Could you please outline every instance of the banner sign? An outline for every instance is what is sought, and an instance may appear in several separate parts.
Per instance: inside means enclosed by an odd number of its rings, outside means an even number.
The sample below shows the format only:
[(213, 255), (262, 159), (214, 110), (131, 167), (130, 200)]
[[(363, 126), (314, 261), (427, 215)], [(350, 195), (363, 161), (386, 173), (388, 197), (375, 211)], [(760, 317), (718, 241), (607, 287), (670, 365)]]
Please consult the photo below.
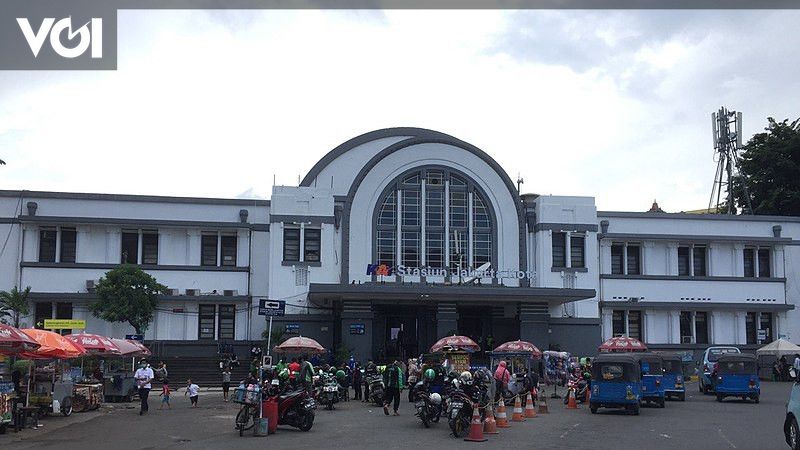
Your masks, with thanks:
[(524, 279), (535, 280), (535, 271), (507, 270), (497, 270), (491, 269), (481, 270), (471, 269), (419, 267), (411, 267), (400, 265), (395, 267), (384, 264), (367, 264), (366, 275), (391, 276), (391, 275), (404, 276), (441, 277), (482, 278), (513, 279)]
[(365, 324), (361, 323), (356, 323), (354, 324), (350, 324), (349, 329), (349, 333), (352, 335), (364, 335), (365, 333)]
[(265, 316), (285, 316), (285, 301), (277, 300), (272, 300), (261, 298), (263, 299), (259, 299), (259, 305), (258, 314)]
[(43, 328), (48, 329), (86, 329), (86, 320), (64, 319), (45, 319)]

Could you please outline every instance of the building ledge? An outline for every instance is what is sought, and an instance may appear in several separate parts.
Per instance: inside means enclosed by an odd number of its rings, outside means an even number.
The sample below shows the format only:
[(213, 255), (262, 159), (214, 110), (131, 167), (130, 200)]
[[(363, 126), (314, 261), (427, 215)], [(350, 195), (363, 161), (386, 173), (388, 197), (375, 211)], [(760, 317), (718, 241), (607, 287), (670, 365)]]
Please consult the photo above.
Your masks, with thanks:
[(608, 309), (641, 310), (647, 309), (660, 310), (682, 310), (693, 311), (716, 310), (759, 311), (787, 311), (796, 309), (794, 305), (782, 303), (759, 303), (755, 302), (743, 303), (699, 302), (665, 302), (643, 301), (634, 302), (626, 301), (600, 301), (598, 307)]
[[(185, 271), (233, 272), (249, 272), (249, 267), (223, 266), (205, 266), (183, 265), (147, 265), (134, 265), (143, 270)], [(118, 267), (122, 264), (96, 263), (64, 263), (42, 262), (22, 262), (19, 267), (26, 268), (43, 268), (66, 269), (113, 269)]]
[(710, 281), (733, 282), (786, 282), (786, 278), (778, 277), (747, 277), (725, 276), (697, 276), (693, 277), (689, 276), (663, 275), (631, 275), (609, 274), (601, 274), (600, 279), (642, 280), (657, 280), (680, 281)]

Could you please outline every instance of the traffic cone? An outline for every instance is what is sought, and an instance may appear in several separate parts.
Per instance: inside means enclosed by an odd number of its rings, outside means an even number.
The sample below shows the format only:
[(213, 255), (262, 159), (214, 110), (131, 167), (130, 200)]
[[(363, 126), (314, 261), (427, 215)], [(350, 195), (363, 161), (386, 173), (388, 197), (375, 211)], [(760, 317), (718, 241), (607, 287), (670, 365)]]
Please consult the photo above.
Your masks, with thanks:
[(547, 414), (549, 413), (547, 403), (546, 396), (544, 396), (538, 399), (539, 404), (538, 413), (541, 414)]
[(496, 424), (497, 428), (510, 428), (508, 421), (505, 405), (502, 398), (500, 398), (498, 408), (498, 412), (496, 416)]
[(497, 434), (499, 433), (497, 429), (497, 423), (493, 413), (491, 402), (485, 407), (484, 434)]
[(514, 407), (512, 417), (512, 422), (524, 422), (523, 413), (520, 398), (518, 394), (515, 399)]
[(531, 393), (530, 394), (530, 390), (527, 395), (525, 408), (524, 415), (525, 418), (535, 418), (536, 416), (536, 410), (533, 405), (533, 401)]
[(472, 418), (468, 437), (464, 439), (465, 441), (478, 442), (483, 442), (487, 441), (483, 433), (483, 426), (481, 423), (481, 418), (478, 409), (477, 403), (473, 409), (473, 414)]
[(568, 400), (567, 409), (578, 409), (578, 408), (575, 396), (575, 391), (571, 389), (570, 388), (568, 395)]

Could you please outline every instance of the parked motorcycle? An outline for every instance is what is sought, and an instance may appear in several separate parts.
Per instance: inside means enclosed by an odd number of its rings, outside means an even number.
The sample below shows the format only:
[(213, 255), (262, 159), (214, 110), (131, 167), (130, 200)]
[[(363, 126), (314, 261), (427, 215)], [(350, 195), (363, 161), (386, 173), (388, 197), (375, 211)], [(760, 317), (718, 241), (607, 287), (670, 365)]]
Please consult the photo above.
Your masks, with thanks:
[(327, 409), (330, 410), (334, 410), (334, 404), (339, 402), (339, 394), (340, 386), (336, 379), (330, 376), (324, 376), (323, 379), (322, 384), (317, 394), (317, 401)]
[(414, 392), (416, 415), (422, 422), (425, 428), (429, 428), (431, 423), (438, 423), (442, 413), (442, 398), (440, 394), (436, 393), (430, 393), (425, 381), (419, 381), (414, 387)]
[(308, 431), (312, 428), (315, 416), (316, 402), (304, 388), (294, 389), (287, 387), (283, 392), (277, 384), (273, 384), (268, 391), (268, 396), (278, 401), (278, 425), (288, 425), (299, 429), (302, 431)]
[(455, 438), (462, 438), (468, 433), (474, 406), (472, 398), (466, 393), (458, 380), (454, 380), (451, 388), (449, 391), (449, 396), (447, 404), (447, 412), (448, 424)]
[(370, 375), (367, 379), (369, 387), (370, 398), (369, 400), (379, 407), (383, 405), (385, 387), (383, 382), (383, 378), (379, 373), (374, 375)]

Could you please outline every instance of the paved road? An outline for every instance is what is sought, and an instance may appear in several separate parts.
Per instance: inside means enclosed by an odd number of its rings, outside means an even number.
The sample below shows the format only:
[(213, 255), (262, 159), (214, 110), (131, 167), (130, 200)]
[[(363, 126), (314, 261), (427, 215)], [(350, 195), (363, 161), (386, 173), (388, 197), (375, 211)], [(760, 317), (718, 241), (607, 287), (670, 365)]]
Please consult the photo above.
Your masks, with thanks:
[(426, 430), (415, 418), (410, 403), (403, 402), (400, 416), (385, 417), (381, 409), (355, 402), (341, 403), (335, 411), (318, 410), (313, 430), (306, 433), (281, 426), (277, 434), (266, 437), (239, 436), (232, 426), (238, 405), (222, 403), (219, 392), (202, 393), (199, 408), (190, 409), (182, 391), (174, 395), (173, 410), (159, 411), (157, 402), (151, 402), (151, 414), (139, 417), (135, 408), (119, 407), (98, 412), (75, 414), (71, 418), (55, 417), (45, 419), (43, 428), (0, 436), (0, 449), (67, 449), (109, 448), (117, 450), (167, 448), (208, 449), (253, 449), (276, 445), (286, 448), (380, 448), (384, 450), (417, 447), (444, 449), (471, 445), (497, 448), (594, 449), (644, 448), (648, 450), (681, 448), (786, 450), (782, 432), (785, 404), (790, 387), (789, 383), (762, 383), (761, 404), (743, 403), (732, 399), (720, 405), (713, 397), (700, 395), (695, 384), (691, 384), (687, 402), (669, 402), (665, 409), (643, 408), (640, 416), (620, 415), (613, 411), (592, 415), (585, 406), (578, 410), (566, 410), (561, 403), (550, 402), (550, 413), (503, 430), (483, 444), (469, 444), (451, 437), (444, 422)]

